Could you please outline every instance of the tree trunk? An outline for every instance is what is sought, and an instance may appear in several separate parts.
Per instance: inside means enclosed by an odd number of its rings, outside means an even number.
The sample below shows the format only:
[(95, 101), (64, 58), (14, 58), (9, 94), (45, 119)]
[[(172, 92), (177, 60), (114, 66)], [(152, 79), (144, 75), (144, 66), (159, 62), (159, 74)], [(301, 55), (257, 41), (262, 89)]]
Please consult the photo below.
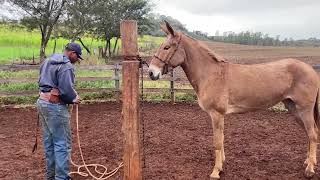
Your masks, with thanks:
[(91, 55), (91, 51), (89, 49), (83, 42), (81, 38), (78, 39), (81, 44), (87, 52), (88, 53)]
[(43, 36), (41, 40), (40, 53), (40, 62), (42, 62), (46, 57), (45, 56), (46, 44)]
[(57, 39), (55, 37), (54, 42), (53, 53), (55, 53), (56, 49)]
[(107, 53), (109, 45), (108, 43), (110, 42), (107, 40), (106, 39), (106, 43), (102, 56), (103, 58), (107, 58)]
[(115, 50), (116, 52), (117, 45), (119, 38), (117, 36), (113, 49), (113, 55), (115, 55)]
[(108, 49), (109, 57), (113, 56), (112, 55), (111, 46), (111, 39), (107, 40), (109, 41), (108, 45), (109, 43)]

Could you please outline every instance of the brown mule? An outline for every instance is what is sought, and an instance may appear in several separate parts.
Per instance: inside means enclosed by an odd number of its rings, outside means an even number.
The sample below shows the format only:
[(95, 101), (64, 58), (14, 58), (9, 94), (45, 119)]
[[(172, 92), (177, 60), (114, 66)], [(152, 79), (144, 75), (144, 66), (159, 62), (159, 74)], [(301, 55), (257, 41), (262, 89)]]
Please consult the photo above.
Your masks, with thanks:
[(243, 65), (230, 63), (222, 57), (211, 51), (201, 43), (187, 36), (180, 32), (175, 32), (171, 26), (167, 22), (160, 27), (167, 35), (167, 39), (160, 47), (151, 62), (149, 69), (149, 75), (151, 79), (156, 80), (160, 78), (167, 66), (177, 67), (181, 66), (194, 89), (197, 95), (199, 106), (211, 116), (214, 134), (213, 141), (215, 148), (215, 164), (210, 178), (220, 178), (219, 174), (222, 170), (225, 159), (224, 148), (224, 114), (252, 111), (258, 109), (271, 107), (277, 103), (282, 101), (290, 112), (304, 125), (309, 142), (307, 157), (305, 163), (307, 166), (304, 174), (308, 177), (314, 176), (314, 168), (316, 161), (317, 144), (319, 123), (318, 112), (319, 78), (317, 74), (312, 67), (300, 61), (293, 59), (285, 59), (274, 62), (251, 65)]

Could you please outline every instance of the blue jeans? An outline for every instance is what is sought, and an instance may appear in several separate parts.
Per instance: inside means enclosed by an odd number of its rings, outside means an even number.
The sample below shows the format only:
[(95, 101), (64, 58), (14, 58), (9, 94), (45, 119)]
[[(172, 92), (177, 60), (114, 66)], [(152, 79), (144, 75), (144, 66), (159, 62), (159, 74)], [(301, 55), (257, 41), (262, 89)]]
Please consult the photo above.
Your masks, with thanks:
[(37, 104), (40, 120), (42, 125), (43, 133), (43, 142), (45, 150), (46, 162), (46, 180), (67, 180), (71, 178), (68, 174), (70, 170), (69, 168), (69, 164), (71, 153), (71, 139), (70, 120), (70, 116), (67, 105), (63, 104), (53, 104), (44, 100), (38, 99)]

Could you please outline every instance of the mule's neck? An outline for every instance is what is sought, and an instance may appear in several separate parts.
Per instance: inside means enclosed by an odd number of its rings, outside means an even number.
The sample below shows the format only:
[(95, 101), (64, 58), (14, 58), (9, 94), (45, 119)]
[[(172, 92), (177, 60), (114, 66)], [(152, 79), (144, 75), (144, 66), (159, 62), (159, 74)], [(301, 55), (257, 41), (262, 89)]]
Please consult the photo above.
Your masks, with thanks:
[(184, 63), (180, 65), (183, 69), (188, 79), (196, 92), (198, 93), (199, 89), (200, 86), (205, 82), (208, 77), (213, 78), (213, 76), (217, 76), (221, 75), (221, 67), (219, 63), (223, 63), (221, 62), (215, 61), (209, 54), (207, 49), (206, 49), (199, 44), (199, 42), (184, 35), (182, 35), (181, 44), (183, 46), (186, 56)]

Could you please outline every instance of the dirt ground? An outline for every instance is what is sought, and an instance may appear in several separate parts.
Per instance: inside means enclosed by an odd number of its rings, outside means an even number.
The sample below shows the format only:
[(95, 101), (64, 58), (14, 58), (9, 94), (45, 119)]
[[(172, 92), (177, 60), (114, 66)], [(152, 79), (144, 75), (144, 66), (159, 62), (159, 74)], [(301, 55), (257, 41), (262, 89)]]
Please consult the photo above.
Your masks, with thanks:
[[(225, 144), (226, 160), (224, 171), (221, 175), (222, 179), (228, 180), (251, 179), (272, 179), (276, 180), (283, 179), (293, 180), (304, 179), (303, 173), (304, 169), (303, 165), (306, 155), (307, 145), (304, 130), (298, 125), (290, 114), (270, 111), (262, 110), (255, 112), (240, 114), (228, 115), (225, 120)], [(208, 115), (199, 108), (197, 104), (180, 103), (173, 106), (167, 103), (144, 103), (145, 137), (144, 149), (146, 161), (144, 171), (145, 179), (160, 179), (203, 180), (208, 179), (212, 169), (214, 160), (213, 153), (211, 122)], [(31, 180), (44, 179), (44, 160), (42, 143), (36, 153), (32, 155), (31, 151), (34, 141), (34, 134), (36, 126), (36, 110), (32, 108), (0, 108), (0, 122), (1, 126), (0, 133), (0, 179), (7, 180)], [(90, 163), (100, 163), (106, 165), (110, 168), (115, 168), (122, 158), (121, 108), (119, 103), (105, 103), (85, 105), (80, 105), (80, 132), (83, 149), (86, 159)], [(75, 134), (73, 134), (73, 159), (80, 164), (79, 153), (75, 141)], [(112, 179), (122, 179), (122, 170)], [(91, 179), (77, 176), (72, 176), (76, 179)], [(317, 174), (314, 179), (319, 179), (319, 170), (315, 170)], [(74, 133), (75, 124), (73, 119), (72, 128)]]
[(213, 42), (206, 42), (208, 47), (229, 60), (234, 63), (247, 64), (251, 64), (268, 62), (282, 59), (287, 58), (294, 58), (302, 61), (312, 65), (320, 64), (320, 48), (314, 47), (287, 47), (265, 46), (254, 46), (234, 44), (227, 43)]

